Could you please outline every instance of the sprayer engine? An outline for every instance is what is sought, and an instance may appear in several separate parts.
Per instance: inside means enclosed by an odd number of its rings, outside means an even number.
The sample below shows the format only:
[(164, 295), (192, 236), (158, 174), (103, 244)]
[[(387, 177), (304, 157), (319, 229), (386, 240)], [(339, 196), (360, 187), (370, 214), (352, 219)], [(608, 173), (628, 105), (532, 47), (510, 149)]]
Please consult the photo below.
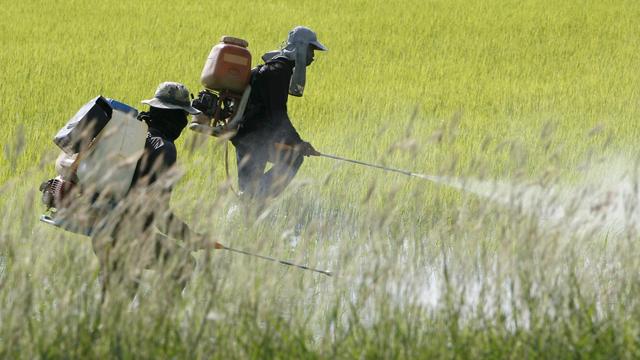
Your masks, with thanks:
[(193, 130), (214, 135), (213, 128), (219, 126), (224, 126), (242, 117), (250, 93), (251, 61), (251, 55), (247, 48), (249, 43), (244, 40), (224, 35), (219, 43), (213, 47), (208, 57), (201, 74), (201, 82), (205, 89), (199, 93), (198, 97), (193, 100), (193, 106), (204, 113), (204, 116), (196, 116), (189, 127)]

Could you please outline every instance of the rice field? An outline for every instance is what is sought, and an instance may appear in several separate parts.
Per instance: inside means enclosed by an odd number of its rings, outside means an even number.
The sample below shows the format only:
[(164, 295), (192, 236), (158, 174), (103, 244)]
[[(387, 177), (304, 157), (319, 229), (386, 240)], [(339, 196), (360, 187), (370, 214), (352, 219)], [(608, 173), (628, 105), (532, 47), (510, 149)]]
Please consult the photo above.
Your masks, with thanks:
[[(380, 1), (160, 2), (0, 1), (0, 133), (4, 140), (0, 171), (0, 358), (637, 358), (640, 354), (640, 264), (636, 242), (640, 228), (638, 202), (640, 114), (640, 4), (636, 1), (496, 1)], [(98, 263), (89, 239), (41, 224), (39, 183), (55, 175), (53, 162), (59, 151), (50, 139), (83, 103), (100, 94), (145, 109), (139, 100), (150, 98), (160, 81), (183, 81), (194, 94), (200, 90), (199, 77), (206, 55), (223, 34), (247, 39), (256, 66), (262, 53), (277, 48), (296, 24), (310, 26), (327, 47), (308, 70), (304, 98), (289, 98), (289, 114), (300, 134), (321, 152), (428, 174), (434, 182), (321, 158), (307, 158), (297, 178), (281, 197), (262, 208), (240, 202), (228, 189), (222, 144), (186, 130), (177, 142), (182, 177), (173, 192), (172, 207), (193, 228), (229, 246), (332, 271), (331, 277), (220, 250), (196, 252), (197, 266), (189, 285), (181, 292), (168, 277), (169, 269), (181, 266), (177, 259), (163, 264), (162, 270), (144, 272), (135, 302), (124, 289), (115, 288), (106, 302), (101, 296)], [(131, 249), (124, 272), (134, 272), (137, 253)]]

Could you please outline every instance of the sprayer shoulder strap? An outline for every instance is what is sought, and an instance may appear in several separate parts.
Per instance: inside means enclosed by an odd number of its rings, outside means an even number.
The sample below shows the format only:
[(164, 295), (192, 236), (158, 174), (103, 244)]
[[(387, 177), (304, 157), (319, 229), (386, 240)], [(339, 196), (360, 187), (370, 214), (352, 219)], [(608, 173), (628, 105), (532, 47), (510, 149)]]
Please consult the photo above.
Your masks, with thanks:
[(244, 114), (244, 118), (250, 117), (261, 105), (262, 101), (257, 97), (253, 94), (258, 92), (256, 89), (256, 82), (257, 76), (260, 71), (265, 64), (261, 64), (254, 67), (251, 71), (250, 80), (251, 92), (250, 99), (247, 105), (247, 109), (246, 109)]
[(255, 82), (255, 80), (262, 67), (265, 65), (263, 64), (259, 64), (261, 65), (258, 65), (251, 70), (250, 83), (253, 89)]

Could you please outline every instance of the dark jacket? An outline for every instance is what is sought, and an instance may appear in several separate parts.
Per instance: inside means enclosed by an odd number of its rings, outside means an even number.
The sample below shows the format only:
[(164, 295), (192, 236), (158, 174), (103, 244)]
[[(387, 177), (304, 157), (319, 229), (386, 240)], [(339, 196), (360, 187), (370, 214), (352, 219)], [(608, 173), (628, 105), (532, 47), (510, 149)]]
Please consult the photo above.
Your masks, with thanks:
[(290, 79), (293, 72), (294, 62), (281, 59), (267, 62), (267, 63), (253, 71), (251, 83), (252, 89), (243, 122), (239, 128), (237, 134), (231, 140), (234, 145), (243, 144), (250, 144), (256, 146), (270, 146), (275, 143), (283, 143), (291, 145), (301, 143), (302, 140), (289, 119), (287, 111), (287, 104)]
[(138, 185), (151, 185), (177, 162), (177, 151), (174, 143), (164, 136), (162, 132), (158, 129), (153, 128), (149, 128), (146, 140), (144, 153), (138, 162), (132, 180), (131, 189)]
[(192, 234), (188, 225), (178, 218), (170, 209), (169, 203), (173, 184), (170, 180), (163, 184), (157, 184), (158, 181), (168, 180), (170, 176), (168, 172), (175, 165), (177, 158), (177, 151), (172, 139), (165, 135), (161, 129), (150, 127), (148, 131), (143, 156), (138, 160), (131, 184), (129, 198), (135, 198), (134, 205), (129, 215), (144, 221), (143, 231), (145, 231), (153, 224), (163, 232), (184, 239)]

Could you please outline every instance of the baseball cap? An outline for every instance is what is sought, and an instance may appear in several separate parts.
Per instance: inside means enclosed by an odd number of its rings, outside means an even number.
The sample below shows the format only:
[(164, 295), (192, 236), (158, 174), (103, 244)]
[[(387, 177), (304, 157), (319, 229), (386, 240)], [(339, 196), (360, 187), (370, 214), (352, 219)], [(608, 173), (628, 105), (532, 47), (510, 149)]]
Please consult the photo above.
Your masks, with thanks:
[(298, 26), (291, 30), (288, 37), (287, 43), (307, 43), (314, 46), (317, 49), (321, 51), (328, 51), (327, 47), (322, 44), (318, 41), (317, 36), (315, 32), (309, 28), (304, 26)]

